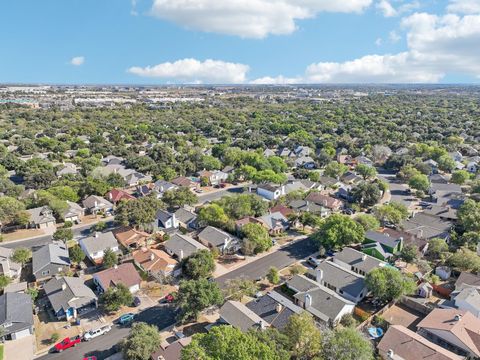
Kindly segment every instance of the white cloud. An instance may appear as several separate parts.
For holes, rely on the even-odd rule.
[[[295,84],[301,83],[305,80],[304,79],[300,77],[290,78],[282,76],[272,77],[267,76],[265,77],[259,78],[254,80],[249,83],[254,84],[262,84],[269,85],[274,84],[278,85]]]
[[[397,16],[397,11],[391,4],[388,0],[380,0],[376,5],[376,6],[382,13],[385,17],[390,17]]]
[[[393,29],[389,34],[389,38],[390,42],[395,43],[396,43],[401,40],[401,36],[395,31]]]
[[[83,56],[76,56],[78,57],[74,57],[70,60],[70,64],[76,66],[81,66],[85,61],[85,57]]]
[[[383,44],[383,39],[381,38],[377,38],[375,41],[375,45],[379,47]]]
[[[184,59],[173,62],[166,62],[154,66],[140,67],[135,66],[128,69],[130,73],[144,77],[165,79],[173,82],[192,83],[214,83],[218,84],[225,83],[244,83],[246,80],[246,75],[249,70],[249,66],[244,64],[227,62],[209,59],[202,62],[198,60],[190,58],[191,59]]]
[[[451,0],[449,6],[448,4],[447,10],[452,13],[469,14],[480,14],[480,0]]]
[[[137,0],[131,0],[131,9],[130,14],[133,16],[138,16],[137,5]]]
[[[270,34],[277,35],[283,35],[292,33],[297,29],[296,20],[311,18],[321,12],[360,13],[368,7],[374,0],[241,0],[155,0],[151,9],[151,14],[156,17],[174,22],[190,29],[233,35],[248,38],[264,38]]]

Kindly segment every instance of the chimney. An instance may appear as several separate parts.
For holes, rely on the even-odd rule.
[[[118,265],[116,264],[115,263],[113,267],[115,268],[113,269],[118,269]]]
[[[462,319],[462,315],[460,314],[456,314],[454,318],[456,322],[457,321],[460,321]]]
[[[96,199],[94,202],[94,207],[97,207],[98,206],[98,202]]]
[[[262,320],[260,320],[258,324],[259,325],[259,329],[261,330],[265,330],[266,326],[264,321]]]
[[[99,232],[95,232],[94,237],[97,238],[99,237]]]
[[[67,286],[65,282],[63,282],[61,288],[62,286],[62,291],[65,291]]]
[[[154,253],[152,252],[150,255],[150,261],[154,261],[155,257]]]
[[[184,256],[184,254],[183,250],[180,250],[179,259],[179,260],[183,260]]]
[[[307,293],[306,295],[305,293],[304,302],[304,308],[308,308],[312,306],[312,299],[311,295]]]
[[[277,303],[275,307],[275,311],[278,313],[279,313],[281,312],[283,308],[282,304],[278,303]]]
[[[363,253],[362,256],[362,261],[365,261],[367,258],[367,254]]]
[[[316,272],[316,280],[320,285],[323,278],[323,270],[317,268],[315,272]]]

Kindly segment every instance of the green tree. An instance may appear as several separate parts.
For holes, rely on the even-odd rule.
[[[0,289],[2,289],[2,290],[11,283],[11,278],[3,274],[1,274],[0,277]]]
[[[353,219],[357,222],[363,227],[365,231],[374,230],[378,229],[380,226],[380,224],[377,218],[369,214],[365,214],[361,213],[363,214],[359,214]]]
[[[365,280],[367,289],[372,292],[373,296],[382,301],[386,302],[399,299],[401,296],[411,294],[415,291],[416,285],[413,280],[405,276],[399,270],[389,267],[383,267],[379,268],[375,268],[366,275]]]
[[[96,223],[91,227],[91,231],[96,232],[100,232],[104,231],[107,227],[107,226],[106,222],[102,221],[100,221]]]
[[[280,277],[279,270],[275,267],[270,267],[270,268],[267,274],[267,278],[270,283],[275,285],[279,283],[280,281]]]
[[[347,172],[348,168],[346,165],[338,163],[339,162],[333,161],[332,161],[325,167],[324,174],[325,175],[333,178],[338,179]]]
[[[325,248],[330,249],[335,249],[343,247],[343,246],[355,243],[361,243],[364,241],[365,231],[362,226],[347,215],[334,214],[324,220],[318,231],[312,236],[319,246],[321,245]]]
[[[73,187],[64,185],[66,186],[57,186],[49,188],[47,191],[57,198],[64,201],[78,202],[80,199],[80,195],[79,197],[78,193]]]
[[[69,254],[70,258],[74,263],[78,264],[84,260],[86,255],[85,254],[79,245],[72,246],[74,247],[69,248]]]
[[[226,284],[226,287],[224,292],[225,298],[237,301],[241,301],[244,296],[248,296],[252,297],[256,294],[258,290],[258,286],[255,281],[242,277],[228,280]]]
[[[73,230],[69,228],[58,228],[53,235],[53,239],[57,241],[62,241],[66,243],[67,242],[73,239],[74,233],[73,235]]]
[[[370,179],[375,177],[377,174],[377,173],[376,169],[372,166],[371,166],[364,164],[359,164],[355,169],[356,173],[363,177],[364,180]]]
[[[189,278],[196,280],[202,278],[207,278],[211,276],[215,269],[215,262],[212,253],[208,250],[203,249],[196,252],[191,255],[185,259],[182,263],[182,270],[184,275]]]
[[[253,181],[258,184],[259,183],[269,182],[277,184],[281,184],[286,183],[288,177],[284,174],[278,174],[273,171],[274,170],[268,169],[266,170],[257,171],[253,177]]]
[[[411,244],[408,244],[404,246],[401,251],[401,255],[402,259],[409,263],[413,262],[417,257],[418,255],[418,251],[416,246]]]
[[[372,360],[376,357],[374,355],[374,350],[370,342],[359,332],[355,328],[347,327],[328,331],[324,334],[322,344],[321,358],[327,360],[336,360],[340,359],[345,360]]]
[[[272,241],[270,237],[266,228],[259,224],[255,223],[250,223],[243,226],[241,230],[243,237],[242,246],[242,250],[245,254],[249,255],[256,254],[266,251],[272,246]]]
[[[375,216],[383,223],[390,223],[395,225],[399,225],[403,220],[407,219],[409,214],[408,210],[406,206],[400,203],[395,202],[391,202],[391,203],[376,207],[374,211]]]
[[[461,247],[463,248],[458,249],[455,253],[448,258],[447,263],[451,266],[461,271],[471,271],[476,272],[480,271],[480,258],[475,252],[471,250],[466,247]]]
[[[201,224],[224,228],[229,221],[229,219],[222,207],[217,204],[210,204],[200,209],[197,219],[198,223]]]
[[[155,221],[157,211],[165,207],[162,201],[153,196],[146,196],[136,200],[122,201],[118,204],[115,213],[115,221],[121,224],[133,226],[148,225]]]
[[[54,343],[58,341],[60,337],[59,333],[56,332],[52,333],[52,334],[50,338],[51,343]]]
[[[473,231],[480,232],[480,203],[475,201],[476,200],[468,199],[462,205],[459,209],[457,213],[459,226],[466,232]]]
[[[428,253],[438,259],[442,254],[443,253],[448,252],[449,247],[445,240],[440,238],[433,238],[428,241]]]
[[[430,186],[430,184],[429,180],[427,176],[423,174],[417,174],[419,175],[415,175],[408,181],[408,185],[412,188],[418,190],[418,191],[427,192]]]
[[[437,161],[439,168],[440,169],[444,171],[449,172],[453,171],[456,167],[456,163],[455,162],[450,155],[446,154],[441,156],[440,156],[438,160]]]
[[[353,201],[363,207],[370,207],[378,203],[381,197],[381,191],[376,183],[371,183],[363,182],[355,186],[352,190],[352,195]]]
[[[161,336],[156,326],[147,324],[143,322],[133,323],[130,333],[122,345],[122,352],[126,359],[133,360],[150,360],[152,354],[159,349],[161,342]]]
[[[185,187],[180,187],[180,188],[173,190],[166,191],[162,197],[162,201],[171,207],[181,207],[185,205],[193,205],[198,203],[198,198],[189,188]]]
[[[208,333],[198,334],[194,335],[191,343],[182,349],[181,356],[182,360],[244,360],[287,360],[286,355],[280,356],[270,344],[265,342],[259,341],[257,335],[253,332],[244,333],[240,330],[231,326],[224,325],[213,327]]]
[[[108,312],[113,312],[119,310],[123,306],[130,306],[133,301],[133,297],[129,290],[125,285],[120,283],[115,286],[110,287],[100,296],[100,300],[103,304],[105,308]]]
[[[103,261],[102,264],[105,269],[110,268],[117,264],[118,263],[118,259],[117,255],[112,249],[108,248],[104,251]]]
[[[317,359],[321,348],[321,332],[317,327],[312,317],[306,312],[301,312],[303,313],[292,315],[289,319],[287,324],[283,331],[283,333],[287,336],[289,349],[293,358],[296,359]]]
[[[112,188],[124,188],[126,185],[126,183],[123,177],[118,173],[112,173],[108,175],[105,180],[108,185]]]
[[[357,321],[352,314],[346,313],[348,314],[343,315],[340,321],[340,324],[345,327],[350,327],[354,328],[356,327],[358,323]]]
[[[21,202],[14,198],[7,196],[0,196],[0,226],[2,226],[13,222],[17,213],[25,209],[25,205]]]
[[[195,280],[181,281],[179,286],[178,295],[177,293],[176,303],[180,311],[179,314],[179,318],[181,321],[196,320],[200,312],[213,305],[221,305],[223,302],[223,296],[216,282],[210,282],[206,279],[202,278],[203,279]]]
[[[466,181],[470,179],[470,174],[468,171],[464,170],[456,170],[458,171],[454,171],[451,178],[451,182],[455,183],[456,184],[461,185],[465,184]]]
[[[313,228],[317,228],[318,227],[322,224],[322,220],[320,216],[313,214],[309,212],[303,212],[298,216],[298,220],[302,225],[304,229],[306,227],[304,226],[309,226]]]
[[[11,257],[12,261],[19,263],[23,266],[32,258],[32,253],[30,249],[22,247],[19,247],[14,250]]]

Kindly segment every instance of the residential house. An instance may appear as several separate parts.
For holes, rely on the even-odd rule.
[[[378,259],[384,261],[388,261],[393,255],[393,254],[385,250],[385,249],[380,243],[376,242],[375,243],[371,243],[363,244],[362,247],[362,251],[367,254],[377,258]]]
[[[411,360],[425,359],[434,360],[462,360],[464,357],[457,355],[438,345],[433,343],[422,336],[412,331],[401,325],[390,325],[388,329],[377,346],[380,357],[385,360],[392,360],[396,359]]]
[[[457,210],[447,206],[430,205],[424,209],[423,213],[429,215],[435,216],[438,217],[443,220],[450,221],[455,221],[458,219]]]
[[[215,248],[218,249],[219,253],[222,254],[232,253],[238,250],[240,246],[238,242],[234,237],[227,233],[223,231],[212,226],[208,226],[198,234],[198,240],[207,247],[211,249]]]
[[[180,261],[198,251],[204,249],[209,249],[199,242],[188,236],[175,233],[164,243],[165,251],[171,256],[176,256],[179,261]]]
[[[304,310],[276,291],[272,291],[258,298],[253,300],[246,304],[246,307],[262,318],[265,322],[275,329],[282,330],[286,327],[291,316],[293,315],[302,313]]]
[[[355,164],[360,164],[370,166],[374,166],[374,162],[366,156],[361,155],[354,158],[354,161],[357,163]]]
[[[463,159],[463,155],[458,151],[453,151],[455,152],[450,152],[449,154],[452,159],[453,160],[457,162],[461,162]]]
[[[67,246],[62,242],[53,242],[43,246],[32,253],[32,272],[37,282],[41,282],[59,274],[65,272],[69,269],[71,264]]]
[[[209,185],[218,185],[226,181],[228,177],[228,174],[222,171],[218,170],[209,171],[207,170],[203,170],[197,173],[200,178],[206,178],[208,181]]]
[[[152,223],[154,231],[158,231],[169,232],[175,231],[179,226],[178,220],[177,219],[175,213],[171,213],[165,210],[161,209],[159,209],[156,214],[156,218],[153,224]]]
[[[456,282],[455,283],[455,290],[459,291],[466,287],[472,287],[480,289],[480,275],[467,272],[461,272],[461,273]]]
[[[21,282],[11,283],[4,288],[4,293],[23,293],[23,294],[27,293],[28,285],[29,284],[25,281],[23,282]]]
[[[122,284],[126,286],[132,294],[137,292],[140,290],[141,278],[134,266],[131,262],[127,262],[119,265],[116,265],[113,267],[93,274],[93,280],[100,292],[104,292],[108,290],[112,286],[114,287],[120,284]]]
[[[178,276],[181,271],[177,269],[178,263],[175,259],[171,258],[167,253],[162,250],[154,248],[141,248],[133,253],[134,264],[142,270],[162,283],[168,278],[174,276]]]
[[[449,239],[450,231],[454,224],[450,221],[444,220],[439,217],[426,214],[422,213],[417,213],[411,218],[404,221],[401,225],[404,231],[419,238],[422,238],[428,240],[434,238]]]
[[[268,230],[271,235],[279,234],[289,229],[289,222],[287,218],[283,214],[279,212],[269,214],[265,215],[258,218],[265,226]]]
[[[113,204],[107,200],[99,196],[94,195],[90,195],[82,202],[84,207],[88,212],[88,213],[96,215],[100,213],[108,214],[112,212],[113,208]]]
[[[316,166],[315,162],[313,158],[309,156],[302,156],[295,159],[294,164],[296,168],[314,169]]]
[[[229,300],[220,308],[220,316],[219,323],[228,324],[232,326],[237,328],[243,332],[246,332],[251,329],[255,329],[262,330],[269,325],[258,315],[241,302]]]
[[[288,205],[291,207],[293,211],[297,213],[302,212],[309,212],[313,214],[318,215],[321,217],[327,217],[331,212],[330,210],[322,206],[306,200],[292,200]]]
[[[79,277],[60,277],[56,278],[53,278],[44,285],[44,290],[56,317],[60,320],[64,319],[68,321],[73,318],[77,318],[81,314],[91,311],[97,308],[97,297],[91,289],[84,284],[84,280]]]
[[[422,282],[418,285],[417,290],[417,296],[424,298],[429,298],[431,297],[433,292],[433,288],[431,284],[427,282]]]
[[[153,190],[157,192],[158,194],[162,195],[167,191],[175,190],[178,189],[178,186],[170,182],[163,180],[157,180],[154,184]]]
[[[295,212],[290,208],[284,205],[280,204],[277,205],[269,209],[270,214],[271,213],[275,213],[278,212],[282,214],[285,218],[289,218],[287,217]]]
[[[287,286],[292,290],[296,292],[294,296],[295,303],[313,315],[317,319],[331,326],[337,324],[344,315],[353,313],[355,304],[339,295],[334,291],[303,275],[295,275],[292,279],[287,282]]]
[[[75,164],[71,163],[65,163],[60,166],[58,171],[56,173],[57,177],[60,177],[71,174],[73,175],[77,174],[77,167]]]
[[[266,148],[263,153],[264,158],[265,157],[269,157],[277,155],[276,154],[275,150],[267,148]]]
[[[340,200],[327,195],[324,195],[318,192],[312,192],[304,199],[307,201],[311,202],[329,209],[332,211],[338,211],[343,207],[344,203]]]
[[[33,305],[31,296],[27,294],[7,292],[0,296],[0,339],[5,340],[16,340],[33,334],[34,332]]]
[[[334,178],[326,176],[320,176],[319,181],[318,181],[321,186],[321,189],[318,190],[325,190],[329,188],[336,188],[342,185],[342,182]]]
[[[235,228],[238,233],[241,232],[242,227],[248,224],[253,223],[259,224],[263,226],[263,223],[259,220],[251,216],[248,216],[246,217],[235,221]]]
[[[313,272],[309,272],[311,277],[315,277],[315,281],[339,294],[341,296],[355,303],[359,302],[366,296],[368,292],[366,287],[365,278],[361,275],[345,268],[331,261],[323,261]]]
[[[356,250],[348,247],[346,247],[342,249],[342,251],[338,252],[333,256],[332,261],[338,265],[348,270],[352,271],[356,273],[364,276],[374,269],[378,267],[383,267],[387,265],[387,263],[378,259]]]
[[[477,173],[479,166],[477,161],[471,161],[467,163],[467,167],[466,167],[468,172],[473,173]]]
[[[64,221],[69,221],[73,223],[74,224],[78,224],[82,221],[81,220],[84,215],[84,210],[81,206],[76,203],[67,200],[66,203],[67,203],[67,207],[66,209],[62,214]]]
[[[56,223],[56,220],[51,209],[47,206],[44,206],[26,210],[30,216],[28,227],[32,228],[41,229],[45,229],[50,227],[54,227]]]
[[[479,291],[480,289],[472,287],[464,287],[462,290],[452,292],[450,296],[455,308],[462,310],[467,311],[471,313],[478,318],[480,318],[480,295]]]
[[[192,338],[190,335],[189,337],[181,338],[171,343],[165,342],[161,344],[160,348],[151,355],[151,360],[181,360],[181,353],[183,348],[190,344]]]
[[[315,152],[309,147],[300,145],[293,150],[294,155],[298,157],[304,157],[309,156]]]
[[[112,231],[114,235],[117,240],[124,248],[129,249],[136,249],[147,245],[147,242],[150,237],[150,234],[139,230],[137,230],[131,227],[122,227],[116,229]]]
[[[22,268],[22,264],[15,262],[10,258],[13,254],[13,249],[6,248],[4,247],[0,247],[0,274],[15,279],[20,277]]]
[[[79,244],[82,249],[86,255],[93,263],[97,264],[101,264],[103,261],[104,254],[107,249],[111,249],[114,253],[119,251],[119,245],[115,237],[111,231],[103,233],[97,232],[92,236],[85,238],[79,240]]]
[[[363,178],[355,173],[350,171],[347,171],[346,173],[341,176],[341,179],[344,184],[348,184],[351,185],[356,184],[364,180],[363,179]]]
[[[278,185],[266,183],[264,184],[259,184],[257,187],[257,194],[262,197],[268,200],[275,200],[284,195],[285,195],[285,186],[283,185]]]
[[[422,162],[430,167],[430,174],[433,174],[438,173],[438,164],[435,160],[431,159],[429,159],[425,161],[424,162]]]
[[[371,230],[366,232],[365,237],[363,252],[364,252],[381,260],[385,260],[392,255],[396,255],[400,253],[403,247],[403,238],[394,238],[387,234],[380,232]],[[380,252],[376,250],[376,247],[371,245],[375,245],[378,244],[382,249]],[[387,254],[385,257],[385,253]]]
[[[471,313],[467,311],[456,309],[433,309],[417,326],[417,333],[425,337],[429,340],[446,348],[462,356],[470,356],[474,358],[480,357],[480,338],[479,334],[480,328],[480,319],[476,317]]]
[[[441,278],[439,279],[445,280],[449,279],[451,276],[451,268],[447,266],[437,266],[435,269],[435,275],[439,276]]]
[[[121,201],[128,201],[137,199],[134,196],[123,190],[113,188],[115,189],[110,190],[106,195],[106,197],[109,201],[115,205],[116,205]]]
[[[179,187],[182,187],[195,188],[199,185],[191,180],[191,179],[181,176],[172,180],[171,183]]]
[[[445,176],[447,175],[440,174],[436,173],[438,174],[432,174],[429,176],[429,180],[431,184],[448,184],[449,182],[449,177]]]
[[[386,228],[382,228],[381,231],[386,234],[390,235],[391,237],[398,238],[402,237],[405,245],[411,245],[416,247],[419,252],[424,255],[428,248],[428,244],[427,240],[423,238],[419,238],[412,234],[406,233],[405,231],[396,229]]]
[[[285,148],[281,148],[277,151],[277,155],[281,157],[294,157],[295,155],[294,151],[293,153],[289,148],[283,147]]]
[[[177,221],[178,221],[179,227],[181,227],[187,230],[191,230],[199,228],[198,227],[197,218],[197,214],[183,207],[182,207],[178,209],[177,209],[174,214]]]

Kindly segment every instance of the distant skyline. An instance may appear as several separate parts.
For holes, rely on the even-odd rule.
[[[0,31],[3,35],[0,50],[0,83],[105,84],[260,84],[403,83],[480,83],[480,0],[193,0],[16,0],[1,2],[0,7]]]

